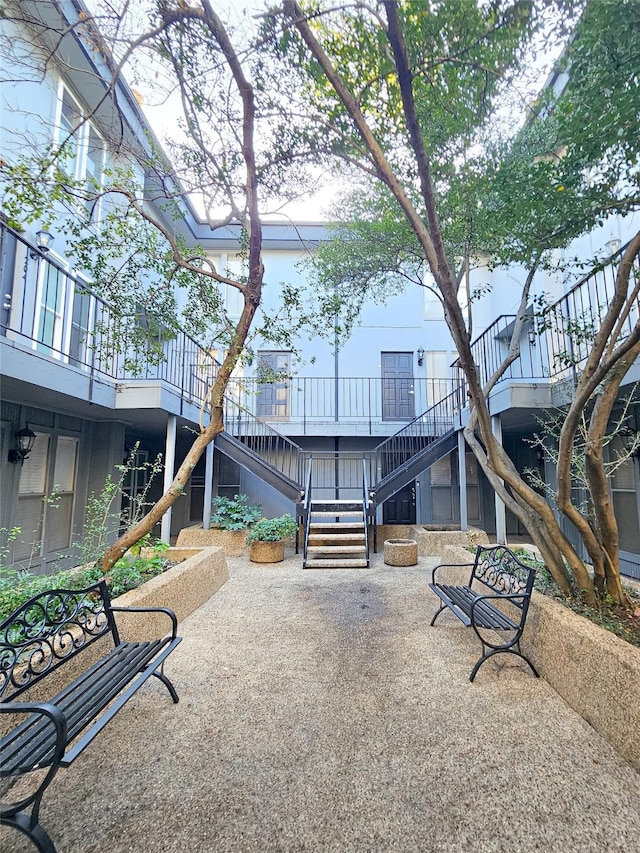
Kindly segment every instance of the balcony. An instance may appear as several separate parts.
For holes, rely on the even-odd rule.
[[[39,386],[112,409],[145,408],[145,389],[160,391],[169,410],[192,406],[195,417],[219,366],[213,355],[182,329],[167,329],[157,319],[140,310],[123,316],[92,291],[90,284],[26,242],[17,232],[3,224],[0,233],[2,251],[0,271],[3,298],[0,313],[0,341],[3,349],[2,372],[9,379],[29,381],[33,377]],[[147,394],[148,398],[158,400],[158,394]]]
[[[447,396],[453,391],[455,383],[448,379],[395,379],[367,377],[303,377],[297,376],[266,382],[248,378],[232,379],[228,388],[228,398],[236,403],[232,412],[227,413],[227,429],[240,436],[251,428],[243,422],[244,413],[249,413],[291,436],[364,435],[378,437],[385,437],[395,432]]]

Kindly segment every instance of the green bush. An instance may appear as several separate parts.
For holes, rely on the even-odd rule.
[[[221,496],[214,499],[216,511],[210,520],[219,525],[221,529],[232,530],[241,530],[246,529],[259,519],[261,515],[261,505],[250,505],[247,494],[237,494],[232,499]]]
[[[293,537],[297,531],[297,523],[289,513],[278,518],[268,519],[263,518],[255,523],[249,532],[246,538],[247,544],[257,541],[266,541],[271,542]]]
[[[31,598],[45,591],[62,588],[67,589],[80,589],[102,580],[105,576],[98,565],[85,569],[56,572],[50,575],[38,576],[25,572],[6,570],[0,572],[0,622],[11,615],[18,607]],[[115,598],[125,592],[138,587],[151,578],[162,573],[169,566],[169,561],[163,557],[161,551],[148,558],[126,556],[117,562],[106,577],[111,598]]]

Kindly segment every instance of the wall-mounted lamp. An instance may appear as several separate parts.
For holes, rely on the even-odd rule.
[[[424,358],[425,352],[424,348],[420,347],[417,351],[417,362],[418,366],[422,366],[424,362]]]
[[[36,235],[36,241],[37,251],[33,248],[29,253],[32,259],[34,259],[40,255],[38,254],[45,254],[49,251],[54,240],[54,238],[47,230],[39,230]]]
[[[618,238],[613,238],[605,243],[605,245],[610,258],[616,255],[620,248],[621,244],[621,240]]]
[[[17,447],[10,450],[8,456],[8,461],[12,464],[17,464],[18,462],[22,465],[33,448],[36,437],[35,433],[26,425],[23,429],[19,430],[15,435]]]

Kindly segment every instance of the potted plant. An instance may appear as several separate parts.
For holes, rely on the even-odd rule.
[[[297,523],[289,513],[280,517],[271,519],[263,518],[255,523],[245,539],[250,548],[250,560],[254,562],[263,563],[281,562],[284,558],[284,540],[294,537],[297,531]]]

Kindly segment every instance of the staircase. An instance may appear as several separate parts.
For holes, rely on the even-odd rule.
[[[345,453],[352,458],[348,464],[340,453],[317,452],[315,482],[313,472],[314,456],[308,459],[307,484],[301,485],[303,461],[307,456],[298,445],[255,417],[235,399],[225,398],[225,431],[216,437],[215,445],[218,450],[296,503],[298,517],[304,524],[303,568],[364,568],[369,566],[370,531],[375,541],[376,507],[404,487],[423,471],[452,451],[457,446],[457,437],[453,427],[454,413],[460,410],[461,389],[458,389],[368,453]]]
[[[311,501],[309,509],[309,517],[305,541],[305,549],[303,568],[365,568],[369,565],[368,550],[367,522],[362,502],[343,500]]]

